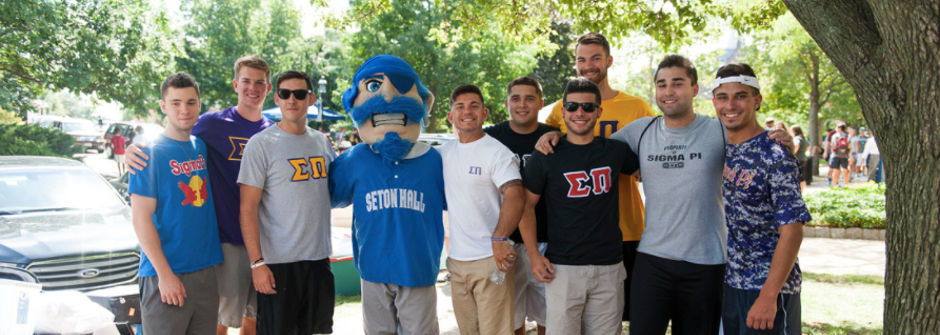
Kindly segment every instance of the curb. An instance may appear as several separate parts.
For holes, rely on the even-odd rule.
[[[809,226],[804,225],[803,230],[803,237],[825,238],[842,239],[872,240],[879,241],[885,241],[885,229],[867,228],[861,228],[855,227],[849,228],[831,227]]]

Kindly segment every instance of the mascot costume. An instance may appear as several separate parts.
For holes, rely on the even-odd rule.
[[[437,151],[424,143],[416,142],[434,99],[410,65],[397,56],[380,55],[371,58],[361,65],[354,75],[352,86],[343,95],[344,108],[353,120],[363,141],[338,157],[330,166],[330,188],[333,208],[353,205],[352,239],[355,264],[361,275],[364,328],[366,334],[438,334],[435,284],[439,269],[444,237],[442,214],[445,204],[442,159]]]

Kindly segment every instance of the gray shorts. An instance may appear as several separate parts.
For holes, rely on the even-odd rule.
[[[391,284],[384,284],[361,280],[361,290],[364,334],[436,335],[440,333],[438,323],[436,302],[437,292],[435,286],[408,287]]]
[[[244,245],[237,245],[229,243],[221,243],[224,259],[223,263],[218,265],[218,293],[219,297],[218,312],[218,324],[233,328],[240,328],[242,324],[242,318],[256,318],[256,293],[253,286],[250,265]]]
[[[172,306],[162,302],[159,287],[158,276],[139,277],[141,314],[144,334],[165,334],[169,335],[188,334],[214,334],[216,330],[216,324],[219,300],[217,287],[216,266],[201,270],[177,275],[184,287],[187,298],[183,301],[183,307]]]

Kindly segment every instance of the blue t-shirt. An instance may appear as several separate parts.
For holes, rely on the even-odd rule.
[[[209,185],[205,143],[192,136],[190,141],[177,141],[161,135],[142,151],[150,157],[150,163],[141,171],[131,177],[129,181],[129,193],[155,198],[157,202],[152,219],[158,233],[164,255],[174,273],[187,273],[203,269],[219,263],[223,260],[216,221],[216,214]],[[156,272],[146,254],[141,257],[138,274],[142,277],[155,276]]]
[[[212,191],[217,197],[214,202],[215,209],[218,216],[218,228],[221,242],[244,245],[239,222],[240,204],[240,191],[237,183],[243,151],[250,137],[275,123],[263,116],[261,120],[253,122],[242,117],[237,113],[236,108],[232,106],[222,111],[202,114],[192,130],[192,134],[204,141],[207,147],[207,157]]]
[[[343,153],[330,166],[329,179],[332,207],[343,207],[353,204],[352,240],[354,261],[362,279],[377,283],[393,284],[413,287],[434,285],[439,271],[444,234],[442,215],[445,200],[442,161],[440,154],[432,147],[420,156],[393,161],[383,159],[366,144],[359,144]]]
[[[766,131],[740,144],[726,146],[726,163],[724,168],[723,193],[726,220],[728,227],[728,259],[725,281],[729,286],[744,290],[760,290],[769,273],[772,258],[779,239],[779,227],[789,224],[810,221],[811,217],[803,200],[799,189],[800,175],[799,166],[795,158],[787,149],[771,139]],[[797,262],[779,293],[791,294],[800,292],[801,272]]]

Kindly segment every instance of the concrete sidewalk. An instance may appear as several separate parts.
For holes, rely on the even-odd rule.
[[[884,276],[886,263],[886,250],[884,241],[817,238],[804,238],[799,255],[799,263],[803,272],[824,274],[845,275],[849,274],[858,275],[867,275]]]

